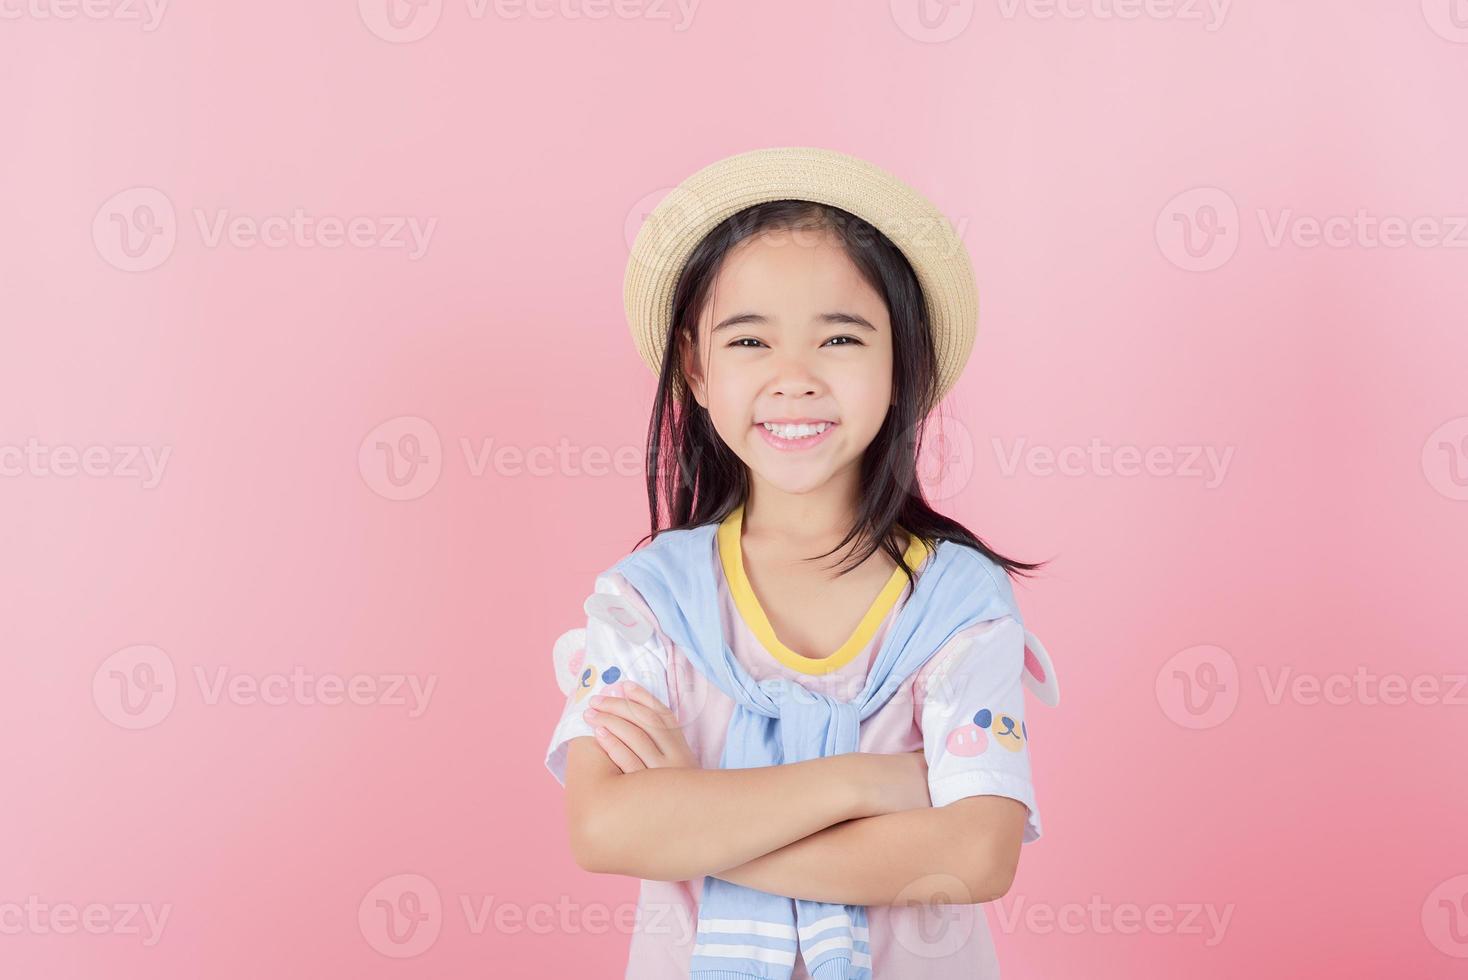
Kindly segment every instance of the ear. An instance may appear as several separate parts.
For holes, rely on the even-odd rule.
[[[577,678],[584,666],[586,639],[586,628],[574,628],[565,632],[556,640],[553,650],[553,659],[557,684],[563,694],[569,695],[575,686]]]
[[[629,642],[635,645],[643,644],[652,634],[652,625],[627,602],[615,596],[601,592],[591,594],[584,602],[583,609],[589,616],[609,624]]]
[[[1023,684],[1044,703],[1052,707],[1058,706],[1060,695],[1058,680],[1052,660],[1037,636],[1026,629],[1025,637]]]
[[[705,382],[697,356],[697,343],[695,339],[690,342],[688,338],[680,334],[678,338],[683,375],[691,392],[699,405],[707,409]]]

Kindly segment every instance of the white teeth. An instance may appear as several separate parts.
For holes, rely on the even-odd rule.
[[[772,423],[763,423],[763,427],[768,431],[782,438],[791,439],[805,438],[820,434],[828,428],[830,424],[823,422],[815,424],[801,424],[783,425]]]

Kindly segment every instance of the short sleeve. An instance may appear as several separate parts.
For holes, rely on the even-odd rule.
[[[608,572],[597,576],[594,592],[586,600],[587,621],[584,648],[573,653],[566,667],[571,688],[547,749],[545,765],[564,787],[569,740],[579,736],[594,736],[594,728],[581,716],[588,706],[588,698],[602,688],[620,680],[630,680],[652,693],[668,706],[668,658],[664,639],[650,610],[636,592],[619,574]]]
[[[1033,790],[1028,732],[1024,716],[1024,626],[1015,616],[1004,615],[961,631],[940,651],[933,670],[928,674],[919,708],[931,802],[935,808],[972,795],[998,795],[1018,800],[1029,809],[1022,842],[1028,843],[1041,837],[1041,822]]]

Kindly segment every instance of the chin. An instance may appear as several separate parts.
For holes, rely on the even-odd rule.
[[[752,468],[764,484],[775,490],[792,495],[800,495],[813,492],[826,485],[834,475],[834,471],[828,471],[823,468],[820,472],[777,472]]]

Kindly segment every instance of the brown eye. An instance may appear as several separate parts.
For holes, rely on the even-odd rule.
[[[829,344],[836,340],[846,340],[851,341],[851,344],[840,344],[835,346],[849,346],[852,344],[859,345],[863,344],[860,340],[850,335],[840,335],[832,338],[825,343]]]
[[[741,347],[750,346],[743,343],[743,341],[751,341],[757,345],[763,346],[756,338],[748,337],[743,337],[731,342],[728,346],[731,347]]]

